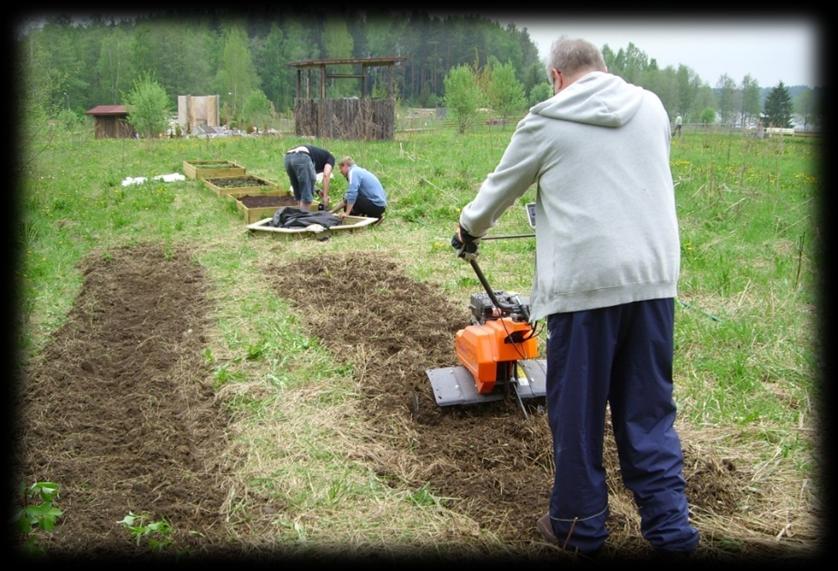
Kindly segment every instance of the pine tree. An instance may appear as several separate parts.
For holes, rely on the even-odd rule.
[[[781,80],[778,86],[771,90],[764,104],[764,116],[768,126],[775,127],[787,128],[791,127],[792,103],[790,95]]]

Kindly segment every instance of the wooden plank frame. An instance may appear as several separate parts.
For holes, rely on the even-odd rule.
[[[287,190],[283,190],[279,184],[251,174],[245,174],[243,175],[207,178],[203,179],[204,184],[218,195],[222,197],[228,195],[235,197],[251,194],[256,194],[264,196],[278,196],[287,195]],[[240,176],[250,177],[261,181],[266,184],[235,187],[223,187],[216,185],[211,181],[215,180],[229,178],[237,178]]]
[[[322,239],[330,236],[344,234],[366,228],[378,222],[379,218],[359,216],[347,216],[342,224],[328,229],[324,229],[320,230],[309,227],[303,228],[277,228],[265,225],[271,221],[272,217],[265,218],[254,223],[247,225],[247,229],[251,233],[261,234],[273,237],[286,238],[315,238]]]
[[[201,179],[234,176],[246,176],[246,168],[232,161],[220,160],[183,160],[183,172],[188,178],[195,179]],[[220,167],[210,167],[204,165],[216,165],[219,164],[226,164],[226,166]]]
[[[242,214],[246,224],[251,224],[266,219],[271,219],[278,208],[282,208],[285,206],[270,206],[248,207],[238,199],[241,197],[232,196],[228,195],[228,199],[235,200],[237,210]],[[312,203],[312,209],[316,209],[319,203]],[[272,192],[264,196],[275,196]],[[284,194],[279,196],[286,196]]]

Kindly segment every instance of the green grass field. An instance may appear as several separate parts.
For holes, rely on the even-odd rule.
[[[183,159],[236,161],[258,176],[288,185],[281,156],[298,138],[233,138],[206,140],[95,140],[87,130],[60,134],[48,144],[39,140],[21,154],[24,167],[19,204],[21,314],[19,341],[25,359],[39,352],[67,315],[83,281],[76,263],[89,254],[106,256],[109,247],[137,242],[188,243],[212,280],[215,328],[203,356],[213,368],[213,388],[227,399],[241,459],[237,468],[241,483],[227,508],[232,522],[245,521],[248,508],[261,494],[281,494],[293,517],[279,519],[268,529],[253,527],[241,540],[254,545],[324,541],[369,545],[385,545],[395,529],[406,542],[438,537],[442,529],[469,525],[444,509],[427,490],[397,490],[384,485],[351,451],[359,435],[370,429],[353,415],[357,394],[349,371],[302,329],[289,305],[266,284],[260,266],[352,249],[379,252],[396,258],[411,277],[437,285],[459,306],[480,287],[469,266],[456,258],[448,244],[461,207],[471,200],[484,177],[494,169],[513,132],[510,127],[481,127],[463,137],[449,129],[397,134],[393,142],[314,140],[338,156],[349,154],[362,166],[378,174],[391,197],[386,222],[370,230],[322,242],[307,240],[284,242],[247,234],[240,213],[197,181],[121,187],[122,178],[180,172]],[[790,497],[784,504],[812,503],[817,399],[816,277],[819,231],[816,225],[819,140],[795,138],[758,140],[744,136],[687,132],[672,144],[671,161],[681,233],[682,267],[676,316],[676,398],[682,423],[694,431],[721,431],[719,446],[742,453],[774,476],[783,491],[796,489],[804,499]],[[481,248],[481,265],[494,287],[528,293],[533,269],[534,241],[525,239],[487,242]],[[534,187],[501,220],[494,234],[529,233],[523,204],[536,199]],[[333,180],[334,198],[342,195],[346,181],[338,174]],[[288,444],[280,450],[270,444],[279,437]],[[316,510],[321,515],[314,523],[305,515]]]

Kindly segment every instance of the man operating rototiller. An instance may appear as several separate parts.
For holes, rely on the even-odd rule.
[[[681,260],[673,183],[669,165],[670,129],[667,112],[655,94],[608,73],[599,50],[587,41],[561,38],[554,43],[548,70],[555,96],[533,107],[518,125],[496,169],[485,180],[475,198],[463,208],[452,244],[460,256],[473,262],[480,241],[505,210],[537,182],[536,270],[531,313],[516,300],[492,299],[492,306],[509,315],[487,321],[474,342],[456,341],[460,361],[467,366],[478,394],[485,385],[482,369],[469,367],[494,346],[498,370],[511,357],[529,358],[530,322],[547,318],[546,402],[554,449],[555,476],[548,512],[536,522],[544,539],[570,550],[591,553],[600,550],[607,536],[608,494],[602,456],[606,409],[609,404],[624,484],[633,492],[640,512],[642,533],[655,550],[665,555],[693,552],[700,538],[689,522],[680,440],[674,427],[675,411],[672,381],[674,301]],[[488,305],[473,303],[482,316]]]

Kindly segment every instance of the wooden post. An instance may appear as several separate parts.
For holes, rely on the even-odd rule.
[[[326,68],[325,64],[320,66],[320,97],[321,101],[325,100],[326,90]]]
[[[297,68],[296,85],[296,93],[295,97],[300,99],[301,93],[301,84],[302,80],[301,76],[302,74],[302,70],[301,68]]]
[[[190,132],[196,124],[195,111],[195,107],[193,98],[191,95],[187,95],[186,99],[187,103],[187,123],[189,127]]]
[[[393,97],[394,89],[394,68],[393,64],[388,66],[389,72],[389,91],[388,95],[389,97]]]
[[[362,68],[361,96],[363,98],[367,97],[367,65],[362,64],[361,68]]]

